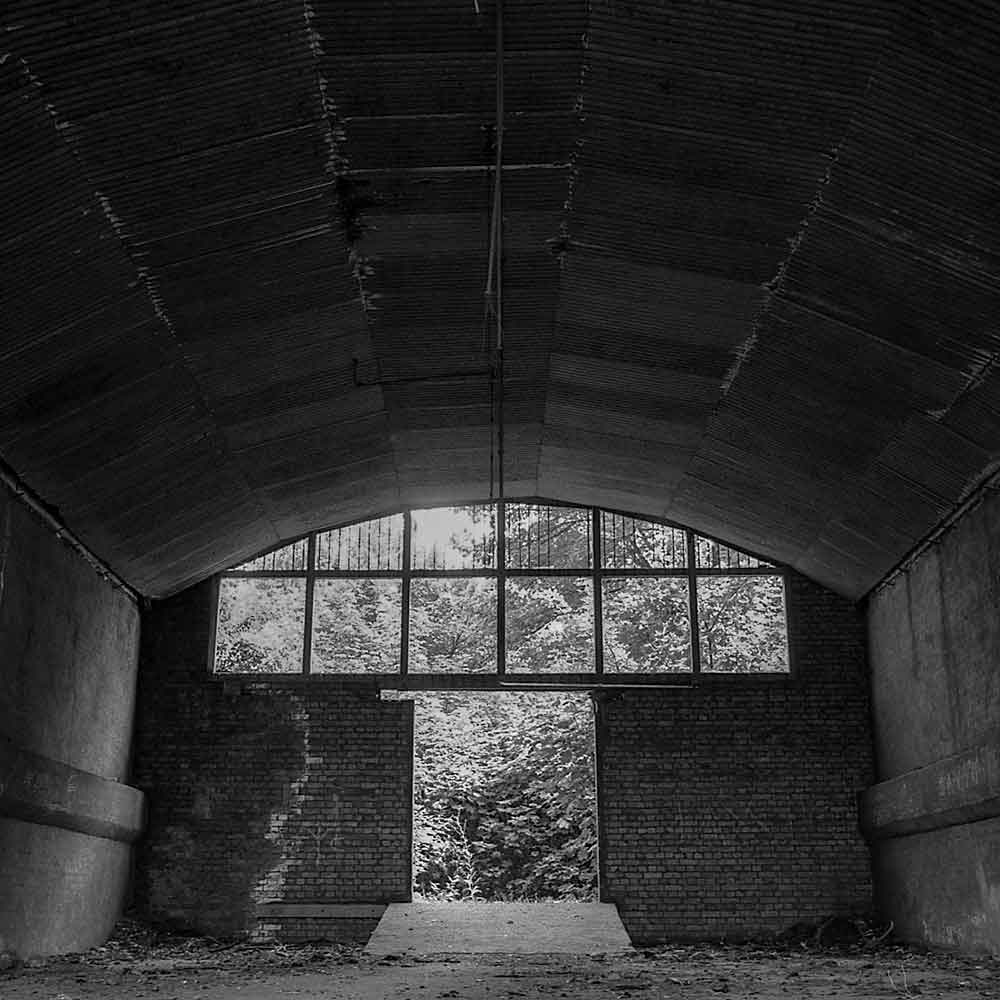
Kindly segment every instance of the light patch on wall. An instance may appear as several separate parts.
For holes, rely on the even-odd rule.
[[[271,814],[264,837],[279,848],[280,860],[253,886],[252,899],[255,904],[283,901],[289,888],[289,874],[295,866],[306,866],[318,873],[325,862],[332,864],[334,854],[340,849],[342,806],[341,796],[335,791],[324,789],[324,802],[321,819],[306,823],[302,822],[308,803],[310,784],[322,774],[325,758],[313,751],[312,717],[307,707],[299,701],[291,715],[302,734],[302,772],[285,786],[280,807]],[[272,938],[275,931],[274,925],[261,922],[251,934],[251,939],[260,940]]]
[[[290,782],[284,795],[281,808],[271,813],[267,829],[264,835],[265,839],[277,845],[280,852],[280,861],[254,884],[252,895],[255,902],[282,899],[288,871],[295,859],[287,850],[288,830],[293,817],[301,814],[304,790],[308,782],[312,756],[311,747],[311,718],[307,708],[299,702],[292,713],[292,718],[300,724],[303,737],[303,768],[299,777]]]

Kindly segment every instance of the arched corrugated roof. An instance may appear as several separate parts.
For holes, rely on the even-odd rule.
[[[852,597],[864,593],[992,470],[1000,444],[998,253],[998,6],[992,3],[628,2],[624,0],[506,0],[505,260],[507,487],[510,496],[540,495],[661,515],[763,552]],[[0,455],[91,547],[142,592],[166,595],[284,537],[397,506],[485,496],[489,489],[490,413],[483,325],[493,124],[493,0],[183,2],[112,5],[14,0],[0,23],[0,206],[4,302],[0,348]]]

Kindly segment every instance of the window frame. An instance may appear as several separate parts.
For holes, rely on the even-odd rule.
[[[474,501],[432,507],[416,506],[382,512],[316,530],[262,551],[241,565],[300,542],[307,542],[306,568],[302,570],[250,570],[234,568],[214,576],[212,594],[213,606],[208,669],[216,678],[278,678],[317,677],[388,682],[411,681],[407,686],[445,687],[510,686],[520,685],[534,689],[576,683],[586,686],[664,686],[681,679],[693,684],[704,678],[789,679],[796,675],[790,629],[794,616],[789,600],[788,567],[771,561],[744,548],[664,518],[613,509],[533,497],[499,501]],[[506,670],[506,582],[508,578],[585,577],[591,579],[595,669],[566,675]],[[497,601],[496,670],[476,673],[409,671],[410,592],[413,579],[458,579],[462,578],[494,579]],[[305,601],[302,671],[271,673],[215,671],[221,580],[227,578],[305,579]],[[389,579],[401,581],[399,670],[391,672],[312,672],[314,601],[316,580]],[[781,579],[786,669],[778,671],[703,671],[699,624],[698,580],[705,577],[769,576]],[[689,669],[683,671],[605,672],[603,582],[607,578],[638,579],[678,578],[687,581]],[[543,506],[582,510],[589,512],[590,567],[510,569],[506,564],[506,511],[508,504]],[[412,565],[412,515],[414,511],[491,504],[497,508],[493,567],[466,569],[414,569]],[[399,570],[321,570],[315,568],[317,535],[401,514],[403,518],[402,564]],[[603,564],[602,518],[602,514],[634,519],[685,533],[685,567],[607,569]],[[697,565],[699,538],[764,564],[755,566],[713,567]]]

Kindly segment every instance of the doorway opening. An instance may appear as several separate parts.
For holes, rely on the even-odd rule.
[[[413,899],[418,901],[517,902],[566,901],[596,902],[598,898],[598,831],[593,708],[587,694],[578,693],[436,691],[415,693],[413,838]]]

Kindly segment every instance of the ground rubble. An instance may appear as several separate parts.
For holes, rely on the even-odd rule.
[[[191,1000],[195,997],[225,1000],[268,1000],[293,997],[303,1000],[374,1000],[391,997],[412,1000],[548,997],[587,1000],[622,1000],[752,998],[759,1000],[865,1000],[879,998],[970,1000],[1000,1000],[1000,960],[922,950],[869,936],[849,945],[825,945],[814,934],[772,943],[664,945],[605,955],[473,955],[367,956],[360,947],[318,942],[299,944],[257,943],[175,934],[126,919],[107,944],[81,954],[30,960],[0,971],[0,996],[5,1000],[140,1000]]]

